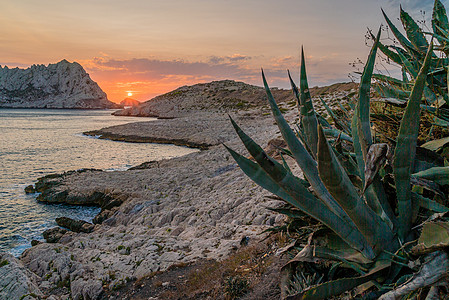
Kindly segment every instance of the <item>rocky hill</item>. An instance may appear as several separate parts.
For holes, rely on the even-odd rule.
[[[141,103],[140,102],[134,99],[127,97],[129,98],[126,98],[120,102],[120,105],[123,106],[137,106]]]
[[[6,66],[0,68],[0,107],[7,108],[76,108],[80,109],[107,108],[119,108],[119,106],[109,101],[106,94],[100,88],[97,83],[93,81],[80,64],[75,62],[71,63],[66,60],[63,60],[55,64],[43,65],[34,65],[26,69],[15,68],[11,69]]]
[[[213,82],[188,86],[184,86],[165,94],[158,96],[135,107],[129,108],[115,112],[114,115],[125,116],[157,117],[162,118],[170,118],[186,116],[193,112],[203,111],[227,113],[234,111],[246,110],[267,105],[265,90],[261,87],[251,85],[241,82],[231,80],[213,81]],[[312,96],[316,96],[320,95],[325,98],[327,94],[334,94],[345,91],[349,91],[357,87],[357,83],[338,83],[327,87],[313,88],[310,89]],[[278,103],[290,103],[293,99],[291,90],[273,88],[272,93]],[[294,100],[292,105],[295,105]]]

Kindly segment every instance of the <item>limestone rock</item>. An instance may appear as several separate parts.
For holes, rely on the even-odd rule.
[[[85,71],[81,65],[75,62],[69,63],[66,59],[55,64],[43,65],[34,65],[26,69],[0,67],[0,107],[19,108],[118,108],[119,106],[109,101],[107,96]]]
[[[93,231],[94,225],[85,221],[81,220],[76,220],[66,217],[58,217],[60,218],[56,218],[56,222],[59,226],[67,228],[72,231],[75,232],[80,232],[89,233]]]
[[[71,286],[72,299],[76,300],[81,299],[79,300],[86,299],[94,299],[92,300],[98,299],[102,292],[103,292],[102,283],[100,280],[88,280],[78,279],[71,282],[70,288]]]
[[[43,236],[47,243],[57,243],[67,231],[67,230],[64,229],[59,227],[55,227],[42,232]]]
[[[32,295],[39,297],[44,296],[37,285],[38,278],[36,275],[25,268],[22,263],[9,254],[4,253],[0,253],[0,299],[9,299],[13,300],[17,299],[35,299]]]

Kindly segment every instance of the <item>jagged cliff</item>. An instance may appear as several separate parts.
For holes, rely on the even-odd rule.
[[[106,94],[100,88],[97,83],[93,81],[80,64],[76,62],[71,63],[66,60],[63,60],[55,64],[43,65],[34,65],[26,69],[4,67],[0,66],[0,107],[9,108],[84,108],[88,109],[97,108],[118,108],[118,105],[109,101]]]

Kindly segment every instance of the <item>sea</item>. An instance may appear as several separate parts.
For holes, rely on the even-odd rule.
[[[5,251],[17,256],[30,247],[31,239],[43,240],[42,232],[56,226],[55,218],[63,216],[90,221],[99,213],[99,208],[63,205],[59,204],[43,204],[36,201],[37,194],[25,194],[24,188],[36,182],[37,178],[50,174],[86,168],[94,168],[106,171],[122,171],[147,161],[158,160],[186,155],[197,150],[168,144],[132,143],[111,141],[85,136],[81,132],[127,123],[154,120],[150,118],[124,117],[112,116],[112,110],[26,109],[0,109],[0,251]]]

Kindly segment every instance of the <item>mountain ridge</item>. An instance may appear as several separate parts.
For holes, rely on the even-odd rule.
[[[89,75],[79,63],[75,62],[71,63],[64,59],[59,62],[46,66],[42,64],[38,65],[33,65],[28,68],[10,68],[6,66],[0,66],[0,107],[5,108],[66,108],[89,109],[119,108],[120,106],[108,100],[106,93],[102,91],[98,84],[91,79]]]

